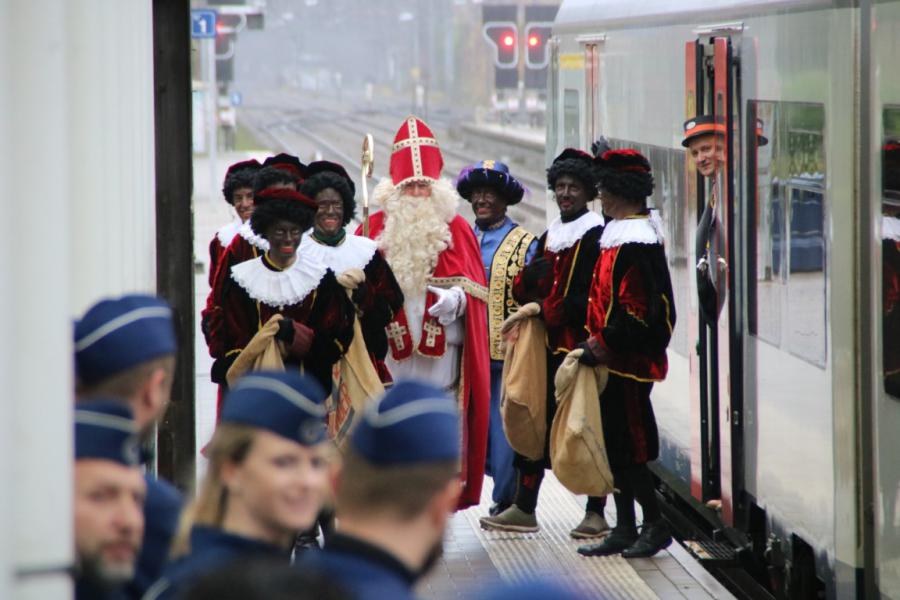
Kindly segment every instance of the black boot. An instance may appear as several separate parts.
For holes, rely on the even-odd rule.
[[[639,539],[635,527],[621,527],[616,526],[608,536],[604,538],[601,542],[578,547],[577,552],[585,556],[605,556],[617,554],[630,547]]]
[[[628,548],[622,551],[623,558],[638,558],[651,557],[661,550],[669,546],[672,541],[671,533],[667,523],[661,518],[652,523],[645,523],[642,532],[636,542]]]

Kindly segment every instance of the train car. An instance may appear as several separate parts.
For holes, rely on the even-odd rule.
[[[586,148],[602,134],[616,147],[636,147],[650,158],[657,183],[651,202],[663,220],[679,318],[669,350],[670,375],[652,391],[661,437],[661,456],[655,468],[668,517],[688,546],[738,593],[750,597],[900,598],[900,412],[897,395],[897,266],[898,164],[892,157],[900,144],[900,1],[852,2],[836,0],[564,0],[553,27],[548,100],[547,158],[568,146]],[[696,282],[698,218],[711,201],[720,224],[720,315],[706,318],[700,309]],[[698,115],[713,115],[723,126],[724,163],[713,182],[702,179],[682,146],[683,122]]]

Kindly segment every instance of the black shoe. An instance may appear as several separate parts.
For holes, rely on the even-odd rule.
[[[671,533],[667,524],[663,519],[659,519],[651,524],[645,524],[638,540],[628,548],[621,552],[624,558],[639,558],[650,557],[669,546],[672,541]]]
[[[499,502],[493,504],[489,509],[489,516],[496,516],[510,507],[512,503],[504,502]]]
[[[639,539],[636,529],[632,527],[620,528],[616,526],[608,536],[604,538],[601,542],[578,547],[577,552],[585,556],[605,556],[617,554],[630,547]]]

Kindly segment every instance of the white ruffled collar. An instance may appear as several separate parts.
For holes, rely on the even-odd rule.
[[[327,266],[305,254],[298,253],[293,265],[282,271],[274,271],[263,264],[264,256],[240,263],[231,268],[231,277],[252,299],[280,309],[302,302],[318,285],[328,270]]]
[[[240,236],[252,245],[264,251],[268,251],[270,248],[269,242],[257,234],[253,231],[250,225],[250,220],[242,224],[238,232]]]
[[[580,217],[572,221],[564,223],[559,216],[552,222],[548,229],[545,245],[545,249],[555,253],[569,248],[579,241],[587,231],[595,227],[604,223],[603,217],[595,212],[589,211]]]
[[[222,227],[217,231],[216,236],[223,247],[227,248],[239,231],[243,224],[243,222],[239,220],[235,220]]]
[[[663,239],[661,223],[657,214],[654,210],[650,215],[645,215],[610,221],[605,227],[600,242],[600,248],[611,248],[620,246],[627,243],[649,244],[663,244]]]
[[[883,216],[882,221],[882,239],[887,240],[891,240],[896,242],[900,242],[900,217],[895,217]]]
[[[312,237],[312,230],[304,233],[298,252],[308,256],[311,260],[325,265],[338,275],[351,268],[364,269],[372,259],[377,249],[377,243],[369,238],[348,234],[338,246],[330,246],[319,242]]]

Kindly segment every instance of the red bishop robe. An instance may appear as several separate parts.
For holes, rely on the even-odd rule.
[[[490,364],[486,315],[487,284],[479,246],[470,225],[458,214],[449,224],[452,237],[449,248],[441,253],[429,283],[438,287],[458,286],[466,293],[467,305],[465,313],[465,336],[463,345],[458,400],[462,416],[463,444],[462,477],[464,488],[458,504],[459,509],[479,505],[486,457],[490,395]],[[376,239],[384,229],[385,213],[381,210],[370,217],[369,237]],[[440,327],[435,318],[428,316],[428,308],[436,301],[435,294],[427,293],[424,327]],[[403,327],[405,312],[401,310],[388,326]],[[419,352],[428,353],[422,343],[427,338],[423,334]],[[360,226],[355,234],[363,235]]]

